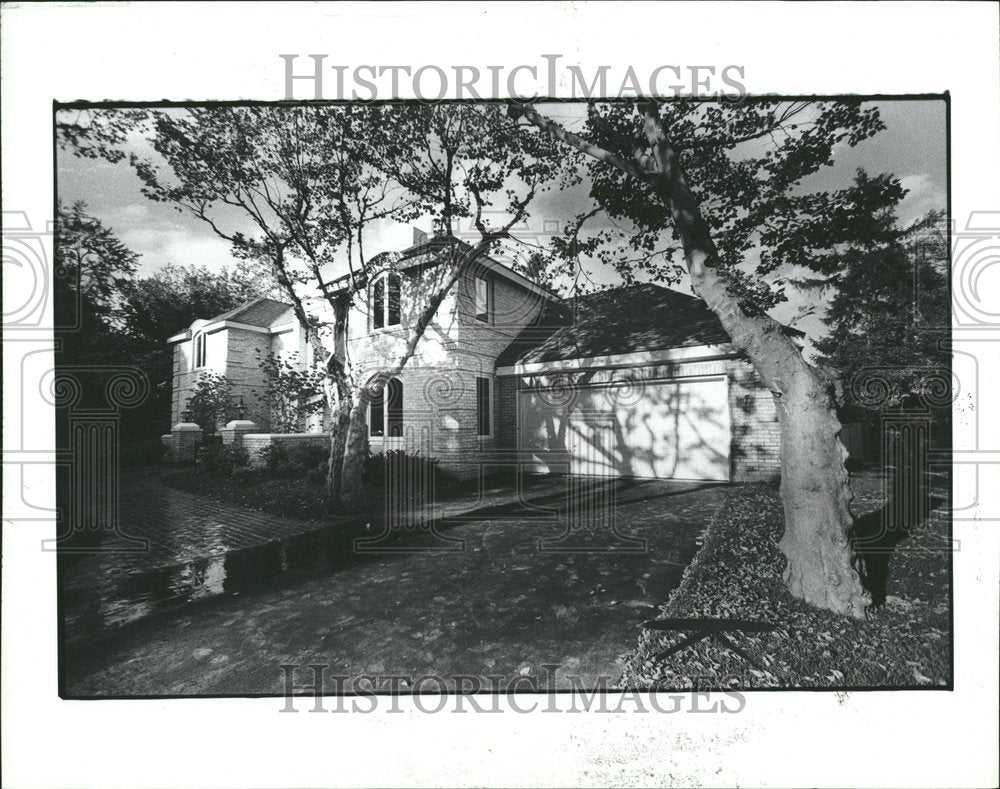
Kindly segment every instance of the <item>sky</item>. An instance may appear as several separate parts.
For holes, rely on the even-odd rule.
[[[115,163],[79,158],[67,151],[57,152],[57,195],[64,204],[84,200],[90,213],[112,228],[124,244],[141,255],[139,275],[146,275],[167,264],[202,265],[216,271],[233,263],[228,242],[217,237],[208,225],[165,204],[152,202],[141,194],[139,181],[126,161]],[[807,185],[821,190],[845,187],[860,167],[872,174],[893,173],[909,191],[900,208],[900,218],[904,225],[932,208],[946,208],[946,143],[945,104],[943,100],[897,101],[876,102],[887,129],[852,148],[843,143],[834,150],[834,163],[810,178]],[[554,220],[564,223],[589,207],[585,185],[573,190],[547,193],[535,202],[524,233],[527,239],[535,241]],[[813,339],[823,334],[822,303],[813,315],[798,317],[803,305],[815,305],[817,295],[789,293],[790,299],[771,313],[779,321],[795,324]],[[382,223],[365,242],[369,256],[378,252],[401,250],[412,244],[413,227]],[[571,129],[581,127],[584,115],[583,104],[538,105],[541,112]],[[617,284],[618,275],[594,262],[584,267],[596,284]],[[131,148],[141,155],[150,151],[143,139],[132,139]],[[672,287],[690,293],[689,283],[682,281]],[[413,223],[425,231],[430,229],[429,220]],[[341,273],[332,265],[331,276]]]

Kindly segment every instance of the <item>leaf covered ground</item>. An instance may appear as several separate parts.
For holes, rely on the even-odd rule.
[[[945,687],[951,685],[950,548],[947,512],[939,508],[895,547],[890,560],[886,601],[869,620],[855,620],[812,607],[790,596],[781,579],[785,561],[777,545],[784,523],[777,485],[742,485],[733,488],[715,520],[707,527],[702,547],[657,618],[737,618],[761,620],[778,625],[774,632],[754,634],[728,633],[729,637],[759,665],[755,667],[713,639],[703,640],[660,661],[655,656],[680,641],[688,633],[643,630],[637,647],[621,658],[625,687],[676,689],[686,688],[877,687]],[[854,515],[875,511],[882,507],[882,482],[876,474],[852,477]]]

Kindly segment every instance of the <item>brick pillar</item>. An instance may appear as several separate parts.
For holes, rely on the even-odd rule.
[[[180,422],[172,426],[170,446],[170,460],[175,463],[192,463],[195,458],[196,448],[201,441],[203,431],[197,424],[188,422]]]
[[[248,433],[252,433],[258,431],[258,426],[253,422],[249,420],[233,420],[228,423],[219,431],[224,445],[232,444],[239,446],[243,444],[243,436]]]

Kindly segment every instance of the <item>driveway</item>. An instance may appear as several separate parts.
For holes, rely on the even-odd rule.
[[[635,643],[638,623],[654,615],[694,555],[699,534],[724,500],[725,485],[631,480],[600,482],[583,478],[553,478],[524,497],[489,500],[404,544],[375,542],[338,565],[284,575],[243,590],[202,600],[130,625],[100,644],[79,644],[65,651],[64,696],[283,693],[282,664],[324,664],[329,676],[346,675],[348,688],[359,675],[444,677],[451,687],[457,674],[475,676],[484,688],[519,677],[546,678],[545,665],[558,664],[554,686],[566,688],[574,675],[586,687],[594,687],[602,676],[611,684],[619,674],[616,658]]]

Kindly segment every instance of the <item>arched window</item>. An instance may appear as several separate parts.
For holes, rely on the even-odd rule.
[[[401,276],[395,272],[389,272],[380,276],[373,282],[371,288],[370,311],[373,330],[398,325],[401,321]]]
[[[194,369],[205,367],[206,363],[206,339],[204,334],[199,332],[194,336],[194,350],[193,365]]]
[[[403,413],[404,391],[402,382],[396,378],[392,378],[384,389],[371,398],[369,412],[369,434],[373,437],[380,437],[401,438],[403,434]]]

